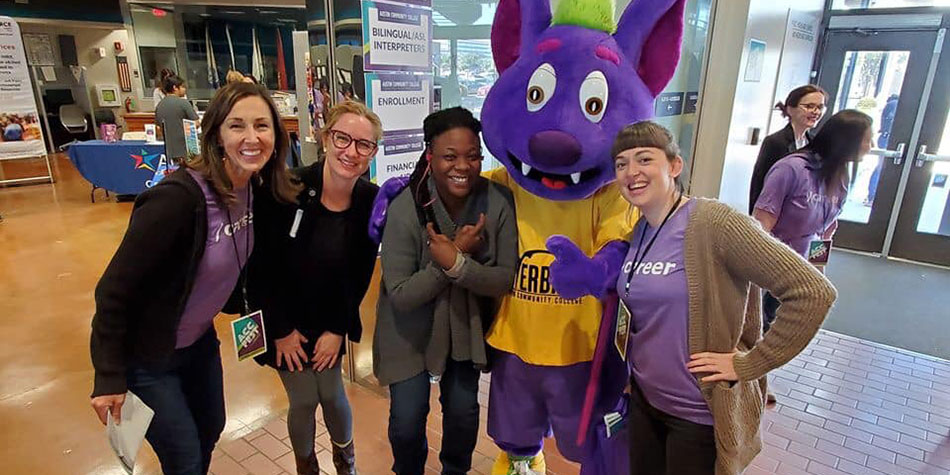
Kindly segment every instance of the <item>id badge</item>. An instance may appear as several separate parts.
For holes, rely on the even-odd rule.
[[[629,337],[631,314],[628,308],[624,302],[620,299],[618,306],[614,343],[623,361],[626,361],[627,351],[627,345]]]
[[[240,361],[257,356],[267,351],[266,338],[265,330],[262,311],[259,310],[231,321],[235,349],[238,360]]]
[[[809,245],[807,257],[809,263],[818,267],[826,266],[828,262],[833,241],[831,240],[812,240]]]

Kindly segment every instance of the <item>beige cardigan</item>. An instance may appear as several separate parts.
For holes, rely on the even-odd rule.
[[[714,200],[694,198],[697,202],[686,229],[684,247],[689,297],[689,349],[691,354],[708,351],[723,353],[738,349],[734,362],[739,381],[731,385],[725,382],[699,384],[713,416],[717,451],[716,475],[740,474],[761,450],[759,427],[765,404],[766,374],[797,356],[814,337],[836,298],[836,290],[824,276],[798,254],[766,233],[752,218]],[[762,338],[761,303],[758,287],[768,289],[782,304],[766,338]]]

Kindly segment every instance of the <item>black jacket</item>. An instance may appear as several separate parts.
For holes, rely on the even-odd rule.
[[[96,312],[93,318],[90,347],[95,376],[92,396],[126,393],[126,370],[132,365],[158,369],[167,364],[175,349],[177,328],[190,294],[197,269],[204,252],[207,235],[206,202],[201,188],[182,167],[157,185],[137,196],[125,236],[95,289]]]
[[[765,178],[772,167],[779,160],[797,150],[792,126],[790,122],[788,125],[779,131],[768,136],[763,140],[754,168],[750,186],[749,214],[753,212],[755,204],[764,186]],[[810,133],[806,132],[806,145],[811,139]]]
[[[247,268],[249,301],[252,308],[263,310],[268,352],[257,357],[258,363],[275,367],[276,359],[274,340],[285,337],[296,329],[309,340],[303,347],[310,357],[318,337],[325,331],[348,337],[350,341],[359,342],[362,334],[359,306],[368,288],[376,261],[378,246],[369,239],[367,229],[373,202],[379,188],[365,179],[358,180],[354,188],[349,209],[337,215],[342,217],[343,229],[322,229],[317,227],[328,211],[321,205],[323,161],[295,171],[304,187],[298,196],[298,204],[279,203],[266,193],[255,194],[254,212],[255,220],[255,247]],[[327,264],[310,256],[328,252],[342,252],[345,265],[338,269],[329,269]],[[341,249],[314,249],[323,243],[325,238],[330,241],[346,243]],[[299,209],[302,213],[295,237],[289,235]],[[330,239],[328,233],[342,233]]]

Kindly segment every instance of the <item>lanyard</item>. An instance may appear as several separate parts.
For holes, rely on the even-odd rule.
[[[231,232],[231,240],[235,254],[239,271],[239,276],[242,292],[242,297],[245,310],[245,315],[250,314],[250,308],[247,296],[247,280],[245,267],[249,259],[250,249],[249,240],[250,242],[250,230],[245,227],[245,233],[246,237],[244,267],[242,264],[236,242],[234,224],[232,220],[229,205],[225,205],[226,212]],[[245,213],[246,214],[251,212],[251,198],[252,190],[249,183],[247,191],[247,197]]]
[[[682,199],[683,194],[681,191],[674,204],[670,209],[667,214],[641,254],[640,253],[647,229],[648,223],[645,223],[644,229],[639,241],[634,257],[634,261],[626,280],[625,289],[625,294],[629,295],[631,282],[636,270],[648,253],[664,226],[678,207]]]

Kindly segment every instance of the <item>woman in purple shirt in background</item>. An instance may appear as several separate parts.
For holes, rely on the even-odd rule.
[[[207,474],[212,452],[225,424],[225,413],[221,359],[213,320],[229,300],[253,246],[253,222],[251,180],[266,176],[267,191],[280,201],[293,202],[297,189],[290,181],[284,160],[290,143],[276,107],[262,87],[238,82],[219,89],[201,123],[204,133],[200,154],[137,198],[125,236],[95,290],[96,312],[92,320],[91,353],[95,379],[91,404],[103,425],[110,416],[119,424],[127,390],[133,393],[155,412],[145,437],[158,456],[164,474]]]
[[[813,240],[830,240],[837,228],[837,221],[848,193],[847,162],[857,161],[871,150],[872,119],[864,113],[851,109],[838,112],[826,122],[808,145],[778,161],[768,172],[761,194],[754,205],[753,216],[762,224],[763,228],[806,258],[810,244]],[[764,316],[764,332],[768,330],[774,320],[779,301],[766,292],[763,300]]]

